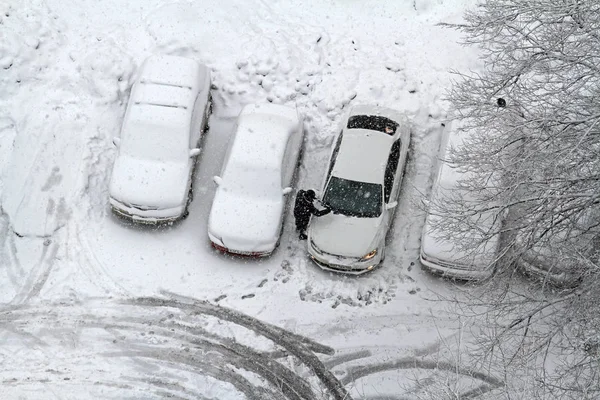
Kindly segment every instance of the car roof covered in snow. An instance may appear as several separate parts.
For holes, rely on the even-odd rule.
[[[385,169],[392,144],[398,139],[410,135],[410,129],[405,117],[399,112],[388,108],[369,105],[357,105],[352,107],[343,122],[342,140],[332,173],[333,176],[351,180],[372,183],[383,183]],[[356,116],[367,116],[376,117],[376,121],[365,120],[366,125],[350,123]],[[386,133],[379,122],[385,121],[386,118],[395,124],[393,133]]]
[[[394,140],[392,137],[375,131],[360,129],[343,130],[343,136],[332,173],[333,176],[356,181],[383,184],[384,173],[389,153]]]
[[[269,104],[265,105],[261,104],[257,105],[252,104],[245,107],[238,117],[238,126],[232,144],[229,162],[230,165],[280,170],[289,137],[298,130],[299,120],[295,109],[285,106]]]
[[[140,69],[139,77],[133,86],[125,119],[123,123],[122,134],[123,138],[131,143],[128,139],[143,140],[146,135],[161,134],[170,139],[186,141],[190,133],[194,103],[204,81],[207,72],[205,67],[193,60],[181,57],[160,55],[147,58]]]

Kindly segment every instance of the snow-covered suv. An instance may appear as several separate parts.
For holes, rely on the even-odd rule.
[[[370,271],[383,261],[385,253],[385,238],[392,221],[399,193],[411,135],[410,127],[404,116],[398,112],[387,108],[368,106],[355,106],[350,111],[336,140],[331,156],[328,170],[324,180],[322,202],[333,211],[328,215],[312,219],[308,231],[308,252],[315,263],[324,269],[351,274],[360,274]]]
[[[148,57],[142,65],[138,79],[133,85],[122,127],[120,137],[113,140],[119,151],[114,163],[109,187],[110,203],[114,212],[131,220],[144,223],[151,223],[173,221],[186,216],[192,188],[192,174],[195,167],[195,158],[200,152],[199,141],[207,126],[211,106],[210,95],[210,72],[208,68],[191,59],[181,57],[161,55]]]

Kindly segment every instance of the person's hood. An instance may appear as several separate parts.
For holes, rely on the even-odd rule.
[[[139,205],[160,208],[171,208],[185,204],[188,188],[188,181],[190,174],[191,164],[179,163],[168,163],[135,159],[125,156],[120,156],[115,160],[110,183],[110,195],[118,201],[133,205]]]
[[[377,247],[383,233],[382,216],[375,218],[366,218],[352,217],[331,213],[321,217],[312,217],[308,232],[310,240],[322,251],[329,254],[351,257],[362,257]]]
[[[219,187],[216,192],[209,217],[209,233],[223,242],[224,246],[234,251],[253,252],[258,252],[274,250],[281,231],[281,226],[284,207],[283,199],[276,199],[242,196],[238,196],[223,187]]]

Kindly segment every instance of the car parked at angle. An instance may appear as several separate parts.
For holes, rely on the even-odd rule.
[[[109,186],[110,204],[115,213],[136,222],[145,223],[171,222],[187,216],[187,209],[192,193],[192,177],[197,157],[200,153],[199,145],[202,134],[207,128],[212,103],[210,93],[211,79],[209,69],[194,60],[177,56],[155,55],[146,59],[140,69],[139,75],[133,86],[122,125],[120,137],[115,137],[113,141],[118,151],[113,167]]]
[[[484,280],[492,275],[495,261],[499,246],[499,240],[498,235],[494,235],[488,240],[483,241],[485,232],[492,232],[501,221],[493,210],[470,217],[477,230],[470,231],[467,236],[470,242],[482,244],[471,251],[462,250],[460,244],[464,237],[445,232],[439,232],[433,228],[447,217],[437,206],[444,204],[444,199],[455,198],[459,196],[465,201],[469,201],[471,197],[468,192],[460,187],[459,182],[468,178],[468,173],[459,171],[456,167],[446,159],[450,149],[461,146],[465,138],[465,134],[458,131],[458,120],[448,124],[443,136],[439,154],[437,174],[432,189],[428,211],[422,233],[420,256],[420,261],[422,265],[432,272],[449,278],[461,280]]]
[[[308,238],[307,244],[309,255],[315,263],[325,270],[358,275],[372,270],[385,259],[385,238],[392,222],[406,163],[411,133],[410,125],[401,113],[387,108],[362,105],[353,107],[343,121],[341,130],[337,137],[330,157],[329,166],[324,178],[321,202],[333,211],[328,215],[312,219],[307,232]]]
[[[213,178],[218,187],[216,191],[209,217],[208,228],[208,235],[213,247],[224,252],[246,256],[268,256],[273,252],[279,243],[287,200],[287,195],[292,192],[292,185],[299,160],[303,143],[303,126],[295,108],[272,104],[252,104],[244,107],[239,116],[223,162],[221,174]]]

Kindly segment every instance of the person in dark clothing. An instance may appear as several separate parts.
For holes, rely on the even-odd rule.
[[[311,215],[318,217],[325,215],[332,211],[328,208],[320,210],[315,207],[314,202],[316,198],[316,193],[312,190],[299,190],[296,197],[294,208],[294,214],[296,225],[296,230],[300,232],[299,239],[303,240],[307,239],[306,230],[308,226]]]

